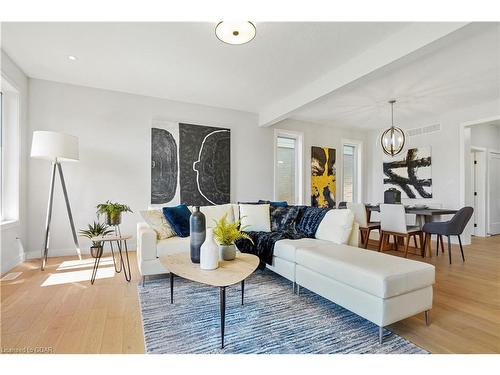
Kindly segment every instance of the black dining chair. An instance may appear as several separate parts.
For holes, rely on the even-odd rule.
[[[442,242],[442,236],[447,236],[448,240],[449,263],[451,264],[451,247],[450,236],[457,236],[458,238],[463,262],[465,262],[464,254],[460,235],[462,234],[474,211],[472,207],[462,207],[449,221],[443,222],[430,222],[425,224],[422,229],[426,235],[425,240],[430,240],[431,235],[434,234],[438,235],[438,247],[441,238],[441,247],[443,247]]]
[[[338,203],[337,208],[340,209],[346,209],[347,207],[347,202],[343,201],[342,201]]]

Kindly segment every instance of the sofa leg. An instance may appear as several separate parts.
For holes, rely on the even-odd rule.
[[[292,290],[294,295],[295,294],[296,286],[295,280],[292,285]]]
[[[383,327],[381,326],[379,326],[379,344],[382,344],[383,340]]]
[[[428,327],[431,323],[430,310],[427,310],[424,312],[425,316],[425,322]]]
[[[297,288],[296,291],[297,289],[297,296],[299,296],[300,292],[300,285],[298,284],[296,284]]]
[[[144,288],[146,276],[144,274],[142,277],[142,281],[141,286],[143,286]]]

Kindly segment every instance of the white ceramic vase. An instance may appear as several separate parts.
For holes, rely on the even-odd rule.
[[[207,229],[206,234],[206,238],[200,249],[200,268],[204,270],[213,270],[218,268],[219,258],[219,248],[217,244],[214,239],[213,233],[213,229]]]

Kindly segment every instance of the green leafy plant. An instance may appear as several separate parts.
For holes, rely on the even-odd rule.
[[[234,244],[235,241],[239,239],[246,239],[250,240],[253,245],[253,240],[247,234],[240,231],[240,220],[230,224],[227,220],[227,213],[219,220],[214,220],[216,225],[213,231],[214,237],[215,239],[220,245],[227,246]],[[243,230],[246,226],[241,227]]]
[[[104,236],[113,232],[113,230],[109,229],[108,225],[97,222],[94,221],[93,224],[88,224],[88,229],[81,229],[79,232],[81,236],[85,237],[90,239],[97,236]],[[102,243],[102,241],[92,241],[92,246],[95,247],[101,247]]]
[[[108,200],[104,203],[99,204],[96,206],[97,210],[97,215],[106,214],[107,216],[107,220],[108,224],[112,224],[119,223],[120,219],[121,212],[133,212],[129,206],[120,203],[112,202]]]

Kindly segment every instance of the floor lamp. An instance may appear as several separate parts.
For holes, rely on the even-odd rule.
[[[79,161],[79,153],[78,138],[70,135],[49,131],[34,131],[31,152],[31,157],[41,159],[49,160],[52,164],[51,178],[48,202],[45,231],[44,246],[42,256],[41,270],[44,270],[47,261],[53,202],[54,184],[57,170],[60,178],[73,237],[74,242],[79,259],[81,260],[81,253],[75,229],[69,201],[66,187],[61,164],[62,161]]]

